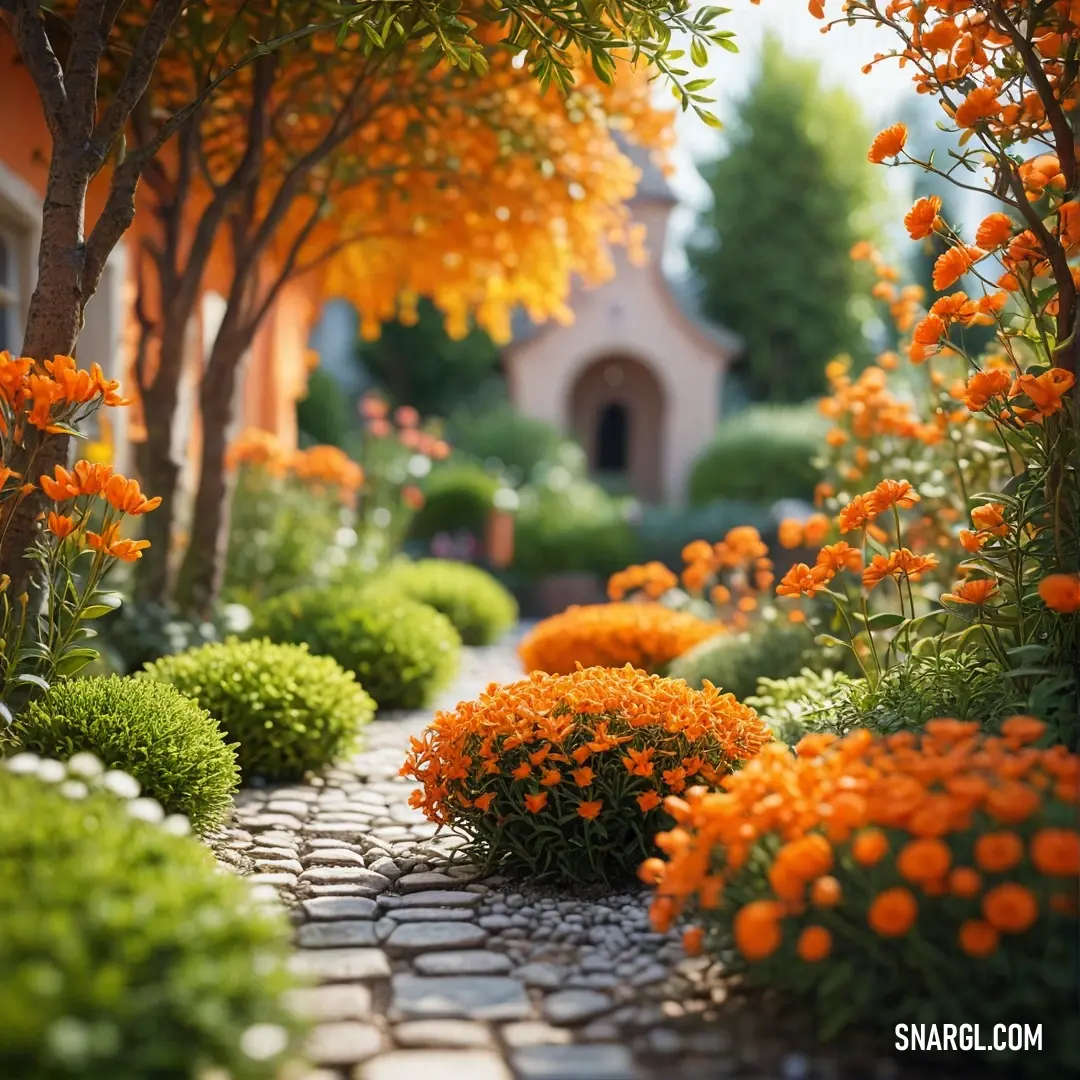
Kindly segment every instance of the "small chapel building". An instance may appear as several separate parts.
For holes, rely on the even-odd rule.
[[[521,413],[553,424],[577,439],[585,449],[593,475],[647,503],[681,503],[692,465],[717,432],[725,373],[742,346],[736,335],[697,316],[688,295],[666,279],[660,267],[671,213],[678,203],[661,171],[642,151],[628,151],[642,174],[632,208],[635,219],[646,227],[647,265],[635,267],[623,251],[615,252],[616,276],[594,289],[575,286],[570,303],[575,316],[572,325],[534,324],[522,311],[515,320],[513,338],[502,354],[511,403]]]

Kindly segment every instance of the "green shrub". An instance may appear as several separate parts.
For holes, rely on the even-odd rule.
[[[760,504],[747,502],[714,502],[708,505],[695,507],[653,506],[643,507],[639,519],[632,525],[638,546],[638,560],[642,562],[658,561],[671,568],[683,568],[681,553],[685,546],[695,540],[705,538],[713,542],[721,540],[733,527],[747,525],[755,527],[766,540],[775,526],[768,509]]]
[[[454,625],[466,645],[485,645],[494,643],[515,624],[518,612],[517,604],[512,595],[492,575],[477,567],[448,560],[429,559],[411,563],[403,562],[394,565],[378,580],[414,600],[426,604],[447,616]]]
[[[285,967],[290,935],[283,919],[253,902],[252,890],[240,877],[216,872],[213,856],[201,843],[135,817],[120,800],[105,791],[88,791],[82,780],[66,779],[57,787],[0,769],[0,1075],[16,1080],[145,1080],[225,1074],[237,1080],[275,1080],[296,1042],[295,1022],[281,1002],[292,981]]]
[[[227,744],[219,724],[207,711],[174,688],[118,676],[69,680],[55,683],[41,699],[34,702],[15,720],[14,733],[20,749],[65,760],[80,752],[91,752],[110,768],[123,770],[138,780],[146,795],[157,800],[167,812],[185,814],[197,832],[204,832],[218,825],[226,814],[239,779],[235,746]]]
[[[280,643],[306,643],[314,654],[331,657],[354,674],[380,709],[413,709],[425,706],[439,690],[447,686],[457,672],[462,641],[450,620],[430,607],[402,596],[366,596],[364,591],[312,588],[296,590],[271,600],[256,611],[248,637],[265,637]]]
[[[238,764],[244,777],[258,776],[270,780],[290,780],[327,766],[354,747],[360,727],[374,715],[374,704],[352,674],[328,656],[312,656],[305,645],[278,645],[270,642],[228,640],[162,659],[146,667],[145,678],[171,684],[217,718],[229,738],[237,741]]]
[[[738,634],[726,634],[704,641],[673,661],[668,671],[671,677],[684,679],[692,686],[700,687],[706,679],[726,692],[732,693],[741,701],[753,694],[760,678],[785,678],[797,674],[801,668],[820,656],[807,628],[782,621],[761,622],[752,630]]]
[[[833,700],[842,693],[842,686],[853,681],[846,675],[827,669],[818,672],[804,667],[797,675],[778,679],[764,677],[759,679],[755,694],[745,699],[745,703],[757,711],[762,720],[767,723],[777,739],[793,746],[807,733],[821,729],[822,720]]]
[[[438,534],[466,532],[478,537],[483,536],[488,518],[494,506],[496,493],[503,486],[498,477],[475,465],[450,464],[434,470],[423,484],[424,505],[416,512],[409,526],[408,540],[428,542]]]
[[[828,425],[813,405],[803,406],[757,406],[749,408],[722,423],[714,439],[697,460],[691,473],[689,491],[692,504],[701,505],[717,500],[739,500],[770,504],[784,498],[810,500],[821,471],[812,463],[820,451]]]
[[[524,480],[528,480],[539,465],[556,461],[562,448],[569,440],[557,427],[542,420],[524,415],[505,403],[480,413],[472,412],[453,418],[448,426],[447,437],[456,449],[482,462],[495,461],[502,467],[516,473]]]
[[[611,497],[600,485],[573,477],[569,469],[558,466],[541,481],[521,489],[521,502],[515,523],[513,572],[525,578],[536,579],[547,575],[571,573],[589,573],[605,578],[637,560],[638,546],[628,517],[626,501]]]

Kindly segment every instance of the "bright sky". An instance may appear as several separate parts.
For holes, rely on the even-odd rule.
[[[910,71],[901,71],[895,62],[885,62],[864,76],[860,68],[878,52],[885,51],[892,45],[885,32],[866,24],[836,26],[826,34],[820,34],[823,23],[809,15],[805,0],[764,0],[756,7],[747,0],[730,0],[732,11],[718,20],[717,26],[734,31],[740,54],[730,54],[716,48],[708,73],[716,80],[709,93],[717,99],[713,111],[724,121],[730,113],[730,103],[743,96],[755,71],[761,42],[769,30],[779,36],[793,56],[819,59],[825,83],[844,86],[862,102],[867,121],[874,130],[897,121],[901,108],[915,97]],[[722,144],[723,134],[706,127],[691,111],[679,117],[677,130],[679,139],[676,161],[677,172],[671,183],[677,195],[689,207],[700,204],[708,190],[692,167],[693,159],[712,156]],[[680,245],[693,221],[692,209],[680,209],[673,218],[671,248],[664,263],[672,273],[684,266]],[[901,191],[911,176],[896,176],[905,170],[892,170]]]

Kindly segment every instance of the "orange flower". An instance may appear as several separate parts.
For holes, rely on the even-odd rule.
[[[473,801],[474,806],[484,812],[488,811],[496,796],[495,792],[490,792],[476,797]]]
[[[952,592],[942,594],[941,599],[945,601],[976,606],[983,606],[998,593],[998,587],[995,581],[990,578],[968,580],[956,585]]]
[[[974,508],[971,512],[972,521],[979,530],[998,537],[1006,536],[1010,529],[1003,516],[1004,503],[988,503]]]
[[[969,867],[958,867],[949,875],[948,884],[949,890],[953,895],[963,898],[971,898],[978,894],[982,884],[982,880],[979,874],[973,869]]]
[[[844,534],[866,526],[873,520],[877,512],[871,495],[866,494],[857,496],[839,512],[838,523],[841,533]]]
[[[640,810],[645,813],[659,806],[662,801],[657,791],[651,790],[636,796],[636,801]]]
[[[50,511],[47,516],[47,530],[62,540],[71,535],[75,528],[75,523],[73,519],[70,515],[61,515]]]
[[[940,880],[947,874],[951,861],[951,852],[945,843],[938,839],[928,838],[911,841],[899,852],[896,862],[897,870],[906,880],[917,883],[924,883]]]
[[[783,905],[775,901],[757,900],[744,905],[736,914],[733,923],[736,946],[745,958],[752,961],[765,959],[779,948],[782,938],[780,923],[784,910]]]
[[[942,206],[941,200],[936,194],[918,199],[904,218],[904,223],[910,237],[914,240],[920,240],[932,234],[937,218]]]
[[[787,518],[780,522],[778,529],[778,540],[782,547],[789,550],[799,547],[803,541],[803,526],[801,522],[795,519]]]
[[[579,804],[577,814],[582,818],[588,820],[594,820],[600,813],[604,805],[602,800],[584,801]]]
[[[869,495],[876,513],[880,514],[893,507],[910,508],[920,501],[920,496],[907,480],[891,480],[887,479],[881,481]]]
[[[544,809],[548,800],[548,792],[542,792],[542,793],[526,795],[524,800],[526,808],[529,812],[535,814]]]
[[[822,586],[821,578],[805,563],[796,563],[782,578],[776,589],[776,595],[790,597],[807,596],[812,598]]]
[[[1080,610],[1080,574],[1053,574],[1041,579],[1038,590],[1039,596],[1047,607],[1062,614],[1070,614]]]
[[[997,930],[986,921],[970,919],[963,922],[960,928],[958,938],[960,945],[964,952],[971,956],[979,958],[988,956],[995,952],[998,946],[999,938]]]
[[[1011,379],[1007,372],[1000,370],[976,372],[966,383],[964,399],[967,407],[971,412],[977,412],[985,408],[992,398],[1005,396],[1011,385]]]
[[[90,548],[111,557],[127,562],[133,562],[142,557],[142,552],[151,546],[149,541],[125,539],[119,538],[119,523],[114,523],[104,530],[102,534],[87,532],[87,542]]]
[[[1026,887],[1013,882],[1006,882],[989,889],[983,899],[982,910],[986,921],[996,930],[1007,933],[1021,933],[1028,929],[1038,918],[1038,906],[1034,896]]]
[[[583,788],[589,786],[593,781],[595,777],[594,771],[591,767],[585,766],[571,772],[571,776],[577,786]]]
[[[821,543],[830,532],[832,525],[831,519],[827,515],[820,513],[815,513],[808,518],[804,526],[805,543],[810,546],[815,546]]]
[[[872,866],[879,862],[889,850],[888,839],[882,830],[875,828],[865,828],[855,835],[851,847],[852,855],[856,862],[864,866]]]
[[[987,251],[991,251],[1006,244],[1011,238],[1014,227],[1013,220],[1006,214],[995,211],[982,220],[976,232],[976,243],[978,247]]]
[[[799,936],[796,947],[797,954],[802,961],[810,963],[818,962],[827,958],[831,951],[832,941],[832,936],[826,928],[815,925],[804,927]]]
[[[819,551],[816,562],[816,568],[824,573],[834,574],[842,570],[857,572],[862,569],[862,556],[861,552],[844,541],[840,541],[834,544],[825,546]]]
[[[1006,719],[1001,726],[1002,735],[1007,739],[1019,745],[1026,745],[1038,741],[1046,731],[1047,727],[1046,723],[1034,717],[1025,715],[1015,715]]]
[[[1052,415],[1062,409],[1062,398],[1075,384],[1075,376],[1070,372],[1060,368],[1052,368],[1038,376],[1027,374],[1019,375],[1010,392],[1012,396],[1023,394],[1030,398],[1040,416],[1045,417]]]
[[[1049,876],[1075,877],[1080,871],[1080,835],[1077,831],[1060,828],[1045,828],[1038,831],[1031,840],[1031,862],[1042,873]]]
[[[985,253],[974,247],[957,247],[953,246],[942,253],[935,262],[933,273],[933,285],[936,291],[943,291],[957,282]]]
[[[156,509],[161,503],[161,497],[148,498],[141,492],[138,481],[116,474],[109,477],[104,489],[104,497],[113,508],[132,515],[141,515]]]
[[[876,896],[868,909],[868,924],[881,937],[899,937],[905,935],[914,923],[918,913],[918,905],[913,895],[907,888],[895,887],[886,890]]]
[[[1023,783],[1013,781],[1009,781],[992,788],[987,795],[985,805],[986,810],[999,821],[1008,824],[1016,824],[1027,820],[1038,808],[1040,800],[1037,792]]]
[[[623,756],[623,763],[630,774],[645,777],[653,775],[655,765],[651,762],[655,752],[655,748],[650,747],[640,750],[628,749],[627,756]]]
[[[1022,841],[1015,833],[1007,832],[985,833],[976,840],[974,851],[975,860],[980,869],[992,873],[999,873],[1012,869],[1022,858],[1024,849]]]
[[[545,771],[540,781],[541,785],[547,787],[552,787],[562,782],[562,776],[558,769],[553,768]]]
[[[883,163],[886,159],[896,157],[903,151],[906,144],[908,134],[906,125],[902,123],[897,123],[878,133],[874,139],[868,154],[868,159],[871,163],[878,164]]]
[[[690,927],[683,931],[682,939],[683,949],[688,956],[697,956],[701,954],[703,946],[704,933],[701,927]]]
[[[817,907],[827,908],[836,906],[842,900],[842,890],[840,884],[834,876],[822,876],[812,883],[810,894],[811,902]]]

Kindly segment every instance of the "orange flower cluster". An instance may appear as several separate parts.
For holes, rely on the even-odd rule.
[[[830,956],[858,967],[895,964],[902,951],[904,968],[933,979],[947,972],[937,958],[965,953],[977,963],[1001,950],[1052,955],[1051,940],[1075,953],[1080,837],[1076,815],[1080,778],[1080,759],[1061,745],[1037,749],[1046,727],[1030,716],[1006,719],[998,736],[984,735],[979,723],[935,719],[921,732],[875,737],[862,729],[846,737],[809,735],[795,750],[773,743],[713,792],[699,786],[664,803],[677,825],[655,839],[667,858],[644,861],[639,875],[658,889],[651,910],[653,926],[664,932],[680,913],[695,914],[721,943],[732,941],[745,960],[772,979],[797,978],[807,993],[805,964],[828,971],[821,961]],[[972,979],[972,969],[960,965],[957,978]],[[1019,969],[1006,964],[999,970],[1011,979]]]
[[[627,602],[572,607],[539,623],[520,643],[519,653],[527,671],[566,675],[574,672],[577,666],[619,668],[626,664],[651,671],[657,671],[700,642],[724,631],[721,626],[688,613],[675,611],[658,603],[637,603]]]
[[[450,455],[450,445],[438,436],[419,427],[420,417],[416,409],[410,406],[401,406],[395,409],[391,418],[389,405],[380,396],[368,393],[364,395],[359,404],[360,415],[365,419],[367,433],[379,440],[395,435],[398,443],[410,450],[436,460],[444,460]]]
[[[753,756],[771,738],[754,711],[707,683],[700,692],[681,682],[643,673],[630,667],[612,669],[584,668],[558,676],[538,672],[517,683],[490,687],[477,701],[462,703],[454,711],[440,712],[420,739],[413,739],[402,773],[424,785],[409,800],[434,822],[453,825],[469,834],[491,859],[525,866],[534,874],[552,873],[569,880],[602,877],[611,869],[631,874],[647,851],[663,800],[697,782],[713,784],[734,767]]]
[[[316,487],[336,488],[343,498],[352,497],[364,484],[363,468],[337,447],[320,445],[293,452],[287,451],[273,433],[257,429],[248,429],[230,447],[226,456],[227,467],[234,469],[243,466],[262,470],[275,477],[290,476]]]
[[[3,350],[0,354],[0,435],[22,442],[26,422],[44,433],[58,433],[64,431],[73,423],[101,405],[112,407],[125,405],[129,402],[119,395],[119,382],[106,379],[99,364],[92,364],[89,371],[77,368],[73,358],[60,354],[40,364],[29,358],[16,358],[9,352]]]
[[[758,609],[761,594],[770,588],[774,580],[773,563],[768,554],[768,549],[757,529],[750,526],[738,526],[731,529],[722,540],[714,544],[701,540],[693,541],[684,548],[681,555],[685,565],[681,575],[682,586],[693,596],[702,599],[707,590],[709,599],[724,623],[737,631],[749,626],[751,613]]]
[[[640,590],[650,599],[657,600],[670,590],[678,586],[679,578],[660,561],[653,561],[646,564],[630,566],[612,575],[609,579],[607,587],[608,596],[613,601],[623,601],[627,595]]]

